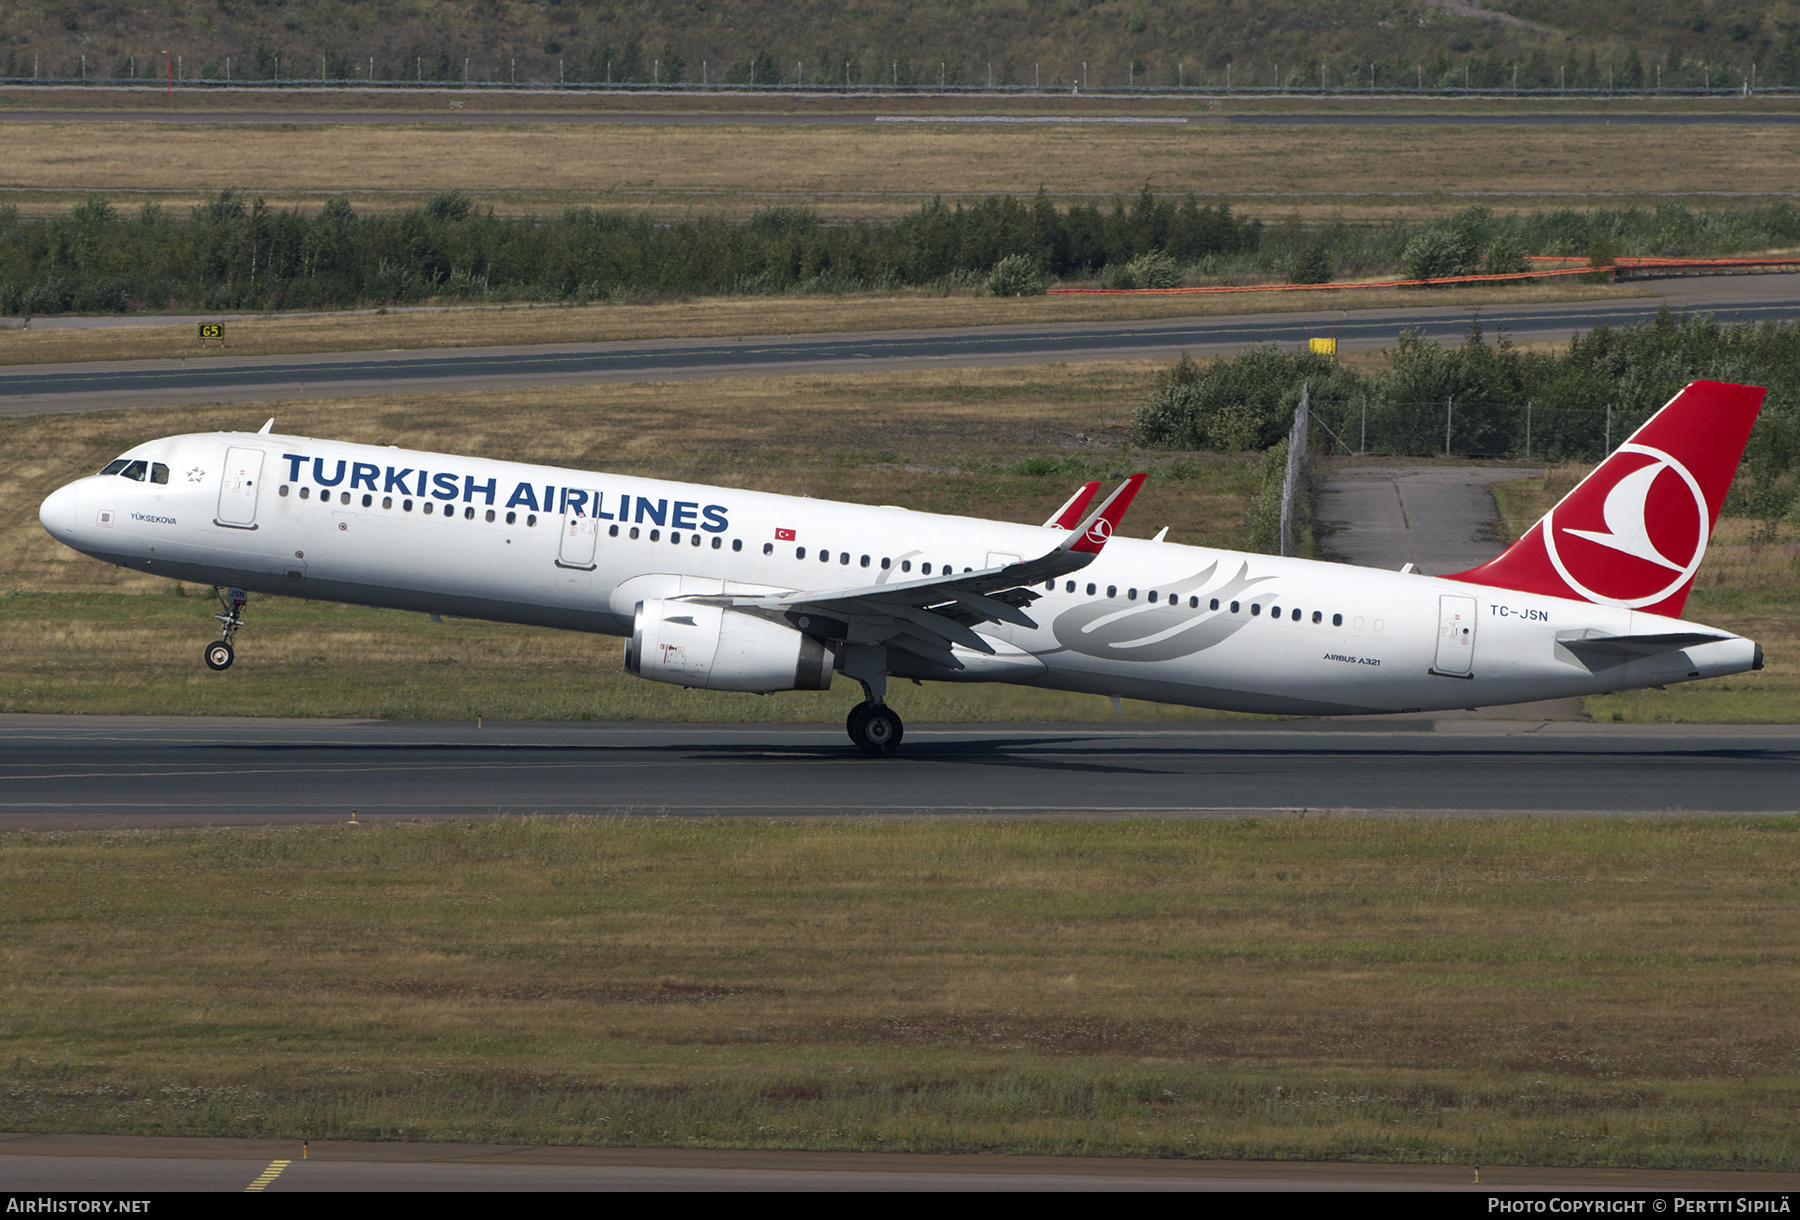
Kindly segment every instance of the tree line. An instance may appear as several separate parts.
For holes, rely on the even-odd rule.
[[[668,221],[624,211],[571,208],[554,217],[500,217],[453,190],[407,211],[360,214],[339,197],[315,213],[275,208],[227,190],[180,221],[152,202],[128,216],[98,196],[47,222],[24,222],[13,208],[0,209],[0,309],[8,313],[105,312],[137,307],[261,311],[439,300],[592,301],[662,293],[706,295],[858,290],[979,283],[1001,258],[1022,253],[1045,277],[1079,276],[1156,251],[1186,262],[1258,249],[1264,227],[1219,205],[1145,195],[1112,206],[999,196],[953,205],[934,200],[892,223],[828,224],[810,210],[773,207],[743,221],[702,217]]]
[[[743,221],[709,216],[666,220],[643,213],[575,207],[553,216],[502,217],[453,190],[410,209],[360,213],[341,197],[315,211],[275,207],[228,189],[179,218],[153,202],[127,213],[97,195],[57,217],[28,221],[12,206],[0,207],[0,312],[17,315],[162,309],[268,311],[432,302],[610,302],[652,296],[877,291],[919,287],[1035,294],[1052,282],[1095,283],[1118,288],[1277,281],[1313,283],[1372,275],[1442,276],[1523,269],[1525,254],[1580,255],[1602,264],[1616,254],[1719,255],[1800,243],[1800,209],[1787,203],[1698,211],[1676,206],[1500,215],[1476,206],[1439,220],[1367,226],[1275,224],[1237,215],[1228,204],[1142,193],[1104,203],[1002,195],[952,203],[936,199],[891,222],[832,223],[805,209],[771,207]]]

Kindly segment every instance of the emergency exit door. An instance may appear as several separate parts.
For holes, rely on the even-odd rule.
[[[1445,595],[1440,597],[1440,614],[1434,672],[1448,676],[1472,677],[1476,600],[1470,597]]]
[[[258,449],[231,447],[227,451],[225,467],[222,474],[218,508],[215,524],[239,529],[254,529],[264,453]]]

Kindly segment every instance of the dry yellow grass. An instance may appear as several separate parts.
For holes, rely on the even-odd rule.
[[[301,317],[275,315],[226,323],[227,346],[201,344],[193,324],[56,330],[0,330],[0,366],[14,364],[374,350],[608,342],[658,338],[696,338],[907,330],[956,326],[1029,325],[1276,313],[1312,313],[1333,318],[1346,309],[1484,305],[1615,299],[1652,295],[1641,286],[1576,284],[1566,280],[1537,285],[1478,287],[1432,292],[1386,289],[1160,297],[1109,296],[1002,298],[916,293],[832,297],[706,298],[663,303],[436,311]]]
[[[934,195],[1048,190],[1057,195],[1192,191],[1270,210],[1362,217],[1435,214],[1470,202],[1435,193],[1510,191],[1521,207],[1576,205],[1569,195],[1663,195],[1731,189],[1753,194],[1789,194],[1800,131],[1777,125],[1708,128],[1704,139],[1680,126],[1253,127],[1198,120],[1183,126],[937,126],[908,124],[655,126],[530,123],[452,127],[432,124],[252,126],[50,123],[5,125],[6,177],[28,206],[61,209],[74,194],[93,191],[185,204],[228,186],[279,201],[318,202],[331,193],[362,203],[405,204],[456,187],[508,212],[571,204],[741,212],[772,202],[809,203],[836,217],[891,217]]]

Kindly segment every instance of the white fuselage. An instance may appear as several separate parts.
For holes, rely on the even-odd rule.
[[[1050,528],[264,433],[197,434],[148,442],[125,456],[168,468],[166,484],[101,474],[76,481],[46,499],[40,518],[56,539],[100,560],[180,580],[285,595],[628,636],[638,601],[686,594],[775,593],[851,588],[1038,557],[1068,535]],[[1038,628],[984,624],[998,655],[967,654],[964,672],[894,669],[895,676],[990,680],[1248,712],[1330,714],[1457,708],[1606,692],[1741,672],[1755,665],[1755,645],[1735,636],[1652,657],[1594,666],[1558,643],[1578,635],[1639,636],[1696,630],[1682,620],[1432,577],[1115,537],[1088,568],[1056,581],[1026,610]]]

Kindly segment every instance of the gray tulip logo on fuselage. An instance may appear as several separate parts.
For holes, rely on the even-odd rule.
[[[1248,564],[1243,564],[1237,576],[1208,591],[1199,611],[1183,606],[1182,601],[1195,590],[1205,586],[1219,568],[1216,561],[1208,568],[1167,588],[1167,600],[1156,604],[1140,603],[1116,610],[1116,601],[1103,601],[1074,608],[1057,617],[1051,626],[1062,649],[1097,657],[1145,662],[1164,661],[1197,653],[1220,643],[1247,624],[1247,617],[1229,612],[1230,600],[1253,586],[1275,577],[1247,578]],[[1213,597],[1221,601],[1218,612],[1205,608]]]

